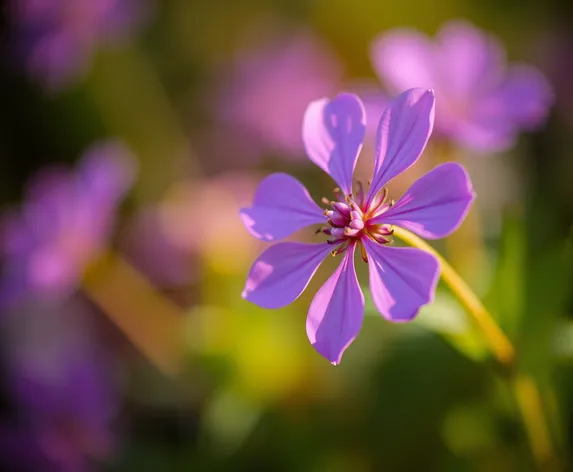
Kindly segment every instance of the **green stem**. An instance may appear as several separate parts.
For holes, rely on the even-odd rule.
[[[554,450],[543,401],[540,390],[530,375],[517,375],[513,380],[512,386],[528,437],[529,441],[531,445],[532,453],[537,463],[539,470],[550,472],[559,472],[562,468],[557,459]]]
[[[401,228],[394,227],[394,235],[411,246],[415,247],[432,254],[437,258],[440,263],[441,269],[441,277],[460,301],[481,331],[489,346],[499,363],[506,367],[512,367],[515,356],[515,348],[497,324],[492,316],[469,286],[447,261],[427,243],[412,233]]]

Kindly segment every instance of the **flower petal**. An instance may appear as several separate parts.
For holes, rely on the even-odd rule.
[[[366,127],[364,106],[359,98],[355,94],[343,93],[332,100],[324,99],[316,100],[309,105],[304,116],[303,129],[303,139],[308,157],[335,180],[346,195],[352,193],[352,177],[358,156],[362,147]]]
[[[254,263],[249,272],[245,287],[242,293],[243,298],[263,308],[280,308],[289,304],[298,298],[304,290],[320,264],[333,248],[328,243],[320,244],[309,244],[289,242],[274,245],[264,251]]]
[[[284,238],[305,227],[314,224],[326,223],[326,219],[321,208],[313,201],[305,187],[295,178],[287,174],[281,173],[276,173],[268,176],[260,183],[255,194],[252,208],[241,208],[240,215],[242,220],[248,231],[257,238],[266,241],[274,241]]]
[[[515,143],[518,133],[518,128],[512,120],[508,119],[506,115],[499,113],[493,113],[489,110],[484,109],[485,102],[482,102],[474,111],[471,117],[464,121],[458,121],[457,125],[450,131],[452,138],[462,146],[475,151],[484,153],[499,152],[509,148]]]
[[[393,100],[383,114],[378,127],[377,143],[374,170],[374,174],[368,196],[368,200],[374,197],[390,180],[410,167],[415,163],[423,151],[425,147],[433,128],[434,118],[435,98],[432,90],[417,88],[406,91]]]
[[[372,222],[396,225],[410,230],[425,238],[432,239],[442,238],[453,232],[461,223],[465,217],[475,197],[469,175],[461,165],[451,162],[439,165],[417,180],[393,206],[380,216],[372,220]]]
[[[540,71],[533,67],[525,65],[518,65],[510,67],[505,80],[494,94],[484,101],[482,108],[491,109],[491,113],[502,114],[514,123],[526,129],[535,129],[544,121],[554,100],[553,92],[550,84]]]
[[[432,88],[436,86],[435,68],[436,58],[436,49],[429,37],[413,29],[396,29],[391,32],[381,35],[373,41],[370,55],[373,66],[378,75],[393,91],[398,93],[411,88],[420,87]]]
[[[440,65],[444,73],[441,79],[441,88],[443,93],[447,93],[451,100],[466,102],[469,97],[479,97],[482,91],[490,90],[499,85],[505,72],[505,54],[502,46],[496,38],[463,20],[455,20],[446,23],[437,36],[440,58]]]
[[[454,132],[456,139],[468,147],[480,151],[501,151],[510,147],[514,144],[520,129],[528,129],[533,130],[543,123],[554,100],[553,91],[544,76],[535,68],[524,65],[510,67],[504,81],[496,88],[477,102],[473,108],[471,114],[465,122],[459,122]]]
[[[334,364],[338,364],[344,351],[357,336],[362,324],[364,312],[364,298],[357,279],[354,264],[354,258],[355,244],[346,253],[338,268],[317,293],[312,302],[309,311],[306,324],[308,338],[315,349]]]
[[[411,321],[417,314],[420,308],[433,300],[435,290],[439,277],[439,263],[433,255],[415,248],[390,247],[380,245],[364,238],[363,243],[369,258],[370,289],[374,303],[381,315],[390,321],[397,322]]]

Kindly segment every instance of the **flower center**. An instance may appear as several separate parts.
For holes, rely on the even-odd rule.
[[[322,202],[330,206],[323,212],[327,219],[328,226],[317,231],[330,236],[327,242],[337,246],[332,252],[333,256],[343,253],[352,244],[360,242],[361,238],[366,237],[379,244],[390,244],[393,231],[390,225],[374,223],[373,219],[381,215],[391,207],[394,202],[387,199],[389,193],[385,187],[376,196],[369,201],[366,200],[362,184],[358,181],[356,194],[344,195],[338,187],[334,191],[337,201],[333,201],[323,198]],[[362,250],[364,260],[366,261],[365,252]]]

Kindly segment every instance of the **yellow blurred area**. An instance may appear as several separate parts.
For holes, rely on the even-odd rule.
[[[287,397],[294,394],[312,395],[314,390],[321,387],[316,377],[315,363],[311,357],[315,354],[310,347],[305,344],[302,329],[292,311],[288,309],[277,310],[270,312],[241,301],[235,309],[213,306],[197,306],[189,312],[187,330],[190,349],[195,355],[220,357],[230,367],[232,374],[229,380],[231,390],[237,394],[263,404]]]

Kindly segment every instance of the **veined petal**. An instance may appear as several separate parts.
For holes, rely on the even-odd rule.
[[[453,232],[461,223],[465,217],[475,197],[469,175],[463,167],[456,163],[451,162],[439,165],[417,180],[393,206],[380,216],[372,220],[375,223],[381,223],[395,225],[408,229],[425,238],[432,239],[442,238]]]
[[[411,321],[417,314],[420,308],[433,300],[435,290],[439,277],[439,264],[436,258],[432,255],[416,248],[401,248],[383,246],[366,239],[362,240],[369,258],[370,289],[374,303],[381,315],[390,321],[397,322],[404,322]]]
[[[246,284],[242,294],[243,298],[263,308],[280,308],[289,304],[298,298],[306,287],[322,261],[332,251],[332,246],[327,243],[321,244],[309,244],[289,242],[275,244],[264,251],[255,261],[248,274]]]
[[[286,237],[300,229],[313,224],[325,223],[326,219],[321,208],[311,199],[307,189],[295,178],[285,173],[276,173],[268,176],[260,183],[255,194],[252,207],[241,209],[240,216],[247,229],[253,236],[265,241],[275,241]]]
[[[338,364],[345,350],[357,336],[362,324],[364,312],[364,298],[357,279],[354,264],[355,244],[345,254],[341,263],[334,273],[320,289],[312,301],[307,318],[306,326],[308,338],[315,349],[334,364]]]
[[[416,87],[432,88],[436,86],[435,70],[437,54],[432,40],[425,35],[413,29],[396,29],[381,35],[372,42],[370,56],[377,75],[395,92],[399,92]]]
[[[346,195],[352,193],[352,177],[359,153],[362,147],[366,127],[364,106],[359,98],[355,94],[343,93],[332,100],[324,99],[316,100],[309,105],[304,116],[303,129],[303,139],[308,157],[317,165],[332,177]]]
[[[392,179],[413,165],[422,153],[425,147],[433,128],[434,118],[435,98],[432,90],[418,88],[406,91],[393,100],[383,114],[378,127],[377,141],[374,170],[374,174],[368,196],[368,201],[372,198]]]

